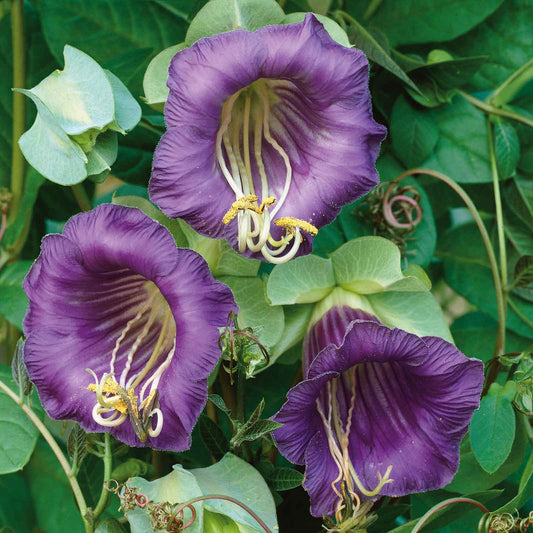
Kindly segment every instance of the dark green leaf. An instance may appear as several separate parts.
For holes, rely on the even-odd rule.
[[[2,526],[6,528],[11,527],[13,532],[20,533],[32,533],[33,529],[33,511],[29,491],[24,479],[20,473],[5,475],[0,476],[0,531],[3,531]]]
[[[499,173],[499,179],[505,179],[511,176],[515,173],[516,167],[520,157],[520,151],[519,140],[515,129],[511,124],[501,120],[496,120],[494,127],[494,132],[495,152]]]
[[[510,501],[496,511],[496,513],[513,512],[517,509],[519,509],[530,499],[533,492],[533,453],[531,453],[528,461],[521,477],[517,495]],[[529,420],[525,419],[525,423],[529,424]]]
[[[496,10],[504,0],[487,0],[480,4],[477,0],[410,0],[406,1],[384,0],[373,16],[369,19],[371,24],[382,30],[391,41],[391,45],[395,47],[399,45],[429,42],[440,42],[449,40],[459,36],[473,28]]]
[[[474,55],[489,55],[490,59],[473,78],[470,83],[473,89],[480,91],[492,91],[518,69],[531,59],[531,48],[533,43],[531,33],[531,22],[533,15],[533,3],[529,0],[506,0],[495,13],[467,34],[451,43],[447,43],[447,48],[459,56]]]
[[[515,266],[514,273],[514,279],[513,283],[519,286],[526,286],[533,283],[533,255],[526,255],[521,257],[518,261]]]
[[[265,419],[259,419],[250,424],[246,423],[234,436],[231,440],[231,445],[236,448],[246,441],[254,441],[263,437],[282,426],[284,424]]]
[[[297,487],[301,485],[304,479],[304,475],[295,469],[287,467],[279,467],[274,469],[268,478],[273,490],[280,491],[289,490]]]
[[[228,440],[221,428],[212,420],[207,415],[203,415],[200,417],[199,424],[200,432],[204,443],[216,460],[220,460],[230,448]]]
[[[87,453],[87,444],[86,433],[84,429],[77,423],[75,423],[72,428],[69,434],[67,442],[67,448],[69,455],[74,462],[74,459],[79,467],[82,463]]]
[[[28,305],[28,299],[22,287],[23,280],[32,264],[32,261],[19,261],[7,266],[0,274],[0,292],[3,296],[0,300],[0,314],[20,330],[22,330],[23,321]]]
[[[492,181],[487,135],[486,118],[485,114],[461,97],[456,95],[451,104],[432,110],[431,115],[437,124],[440,133],[440,137],[432,155],[422,166],[442,172],[460,183],[486,183]]]
[[[43,439],[37,445],[31,460],[24,470],[24,476],[29,487],[35,512],[37,524],[42,531],[58,533],[81,533],[85,530],[68,481],[65,473],[62,469],[53,453]]]
[[[17,343],[11,366],[12,370],[13,379],[21,389],[24,395],[30,395],[32,388],[32,386],[26,366],[24,362],[24,348],[25,340],[19,339]]]
[[[487,395],[481,401],[479,409],[475,411],[470,426],[470,437],[472,449],[477,460],[484,470],[490,474],[496,472],[509,456],[515,438],[515,416],[512,404],[516,393],[516,386],[514,382],[507,382],[504,387],[496,383],[492,384]]]
[[[99,523],[94,533],[126,533],[126,530],[119,521],[113,518],[107,518]]]
[[[30,458],[35,446],[39,433],[35,426],[24,412],[10,396],[0,390],[0,433],[2,436],[2,444],[0,447],[0,475],[14,472],[23,468]],[[12,374],[10,368],[4,365],[0,365],[0,380],[12,389],[18,397],[19,393],[18,385],[12,380]]]
[[[475,457],[470,444],[470,439],[468,435],[463,439],[460,448],[460,461],[459,468],[451,483],[444,487],[446,491],[465,493],[490,489],[507,478],[519,468],[523,461],[527,440],[524,428],[522,424],[517,424],[516,437],[510,453],[507,459],[499,469],[493,474],[488,474],[479,464]]]
[[[396,102],[393,108],[391,117],[390,132],[392,140],[392,145],[397,157],[402,161],[407,168],[411,168],[420,165],[429,157],[439,138],[439,131],[435,122],[430,113],[425,112],[421,109],[410,104],[404,97],[400,97]]]
[[[357,48],[363,51],[367,57],[390,72],[404,82],[416,92],[420,92],[415,84],[396,62],[392,58],[379,42],[358,22],[354,18],[350,18],[350,25],[347,31],[350,42]]]

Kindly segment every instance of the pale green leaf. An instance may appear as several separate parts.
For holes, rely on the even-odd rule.
[[[87,157],[79,145],[71,140],[69,136],[63,131],[46,105],[35,95],[31,91],[19,90],[24,94],[32,99],[37,106],[38,114],[32,127],[21,136],[18,142],[22,152],[29,163],[41,174],[51,181],[64,185],[74,185],[84,180],[87,175],[86,167]]]
[[[369,295],[368,298],[375,313],[383,323],[390,327],[397,327],[419,336],[438,336],[452,343],[452,338],[441,309],[431,292],[401,292],[391,291]]]
[[[514,127],[510,123],[500,120],[496,120],[494,127],[494,134],[495,152],[499,173],[499,179],[505,179],[511,176],[515,173],[516,167],[520,158],[520,146],[518,136]]]
[[[102,67],[88,55],[67,44],[64,49],[65,66],[63,71],[55,71],[43,80],[30,91],[47,106],[63,131],[69,135],[77,135],[93,128],[102,129],[114,120],[115,108],[112,86]]]
[[[143,81],[143,86],[145,95],[144,99],[146,103],[155,109],[162,112],[169,93],[169,88],[167,87],[168,71],[171,60],[177,52],[182,51],[186,46],[185,42],[169,47],[162,51],[152,59],[146,70]]]
[[[286,305],[298,303],[310,303],[319,301],[329,294],[336,284],[331,260],[322,258],[312,255],[299,257],[287,263],[276,266],[268,278],[267,287],[267,295],[273,305]]]
[[[285,16],[283,11],[275,0],[233,0],[210,0],[197,14],[191,22],[185,38],[185,43],[191,45],[200,38],[240,29],[254,31],[264,26],[280,24]]]
[[[401,269],[401,256],[399,248],[392,242],[381,237],[368,236],[355,239],[346,243],[333,253],[331,257],[336,283],[342,288],[360,294],[372,294],[388,290],[399,291],[425,291],[430,289],[429,279],[421,280],[417,270],[417,276],[404,276]]]
[[[270,306],[265,297],[264,283],[261,279],[253,277],[221,276],[216,279],[229,286],[232,291],[239,310],[238,319],[240,328],[251,327],[261,343],[268,347],[275,345],[279,340],[283,332],[284,322],[283,308],[280,306]]]
[[[134,98],[122,81],[110,71],[106,70],[104,71],[112,87],[114,102],[114,123],[109,127],[121,133],[125,133],[133,129],[140,121],[142,112],[139,104]]]
[[[328,33],[333,40],[346,47],[350,47],[350,42],[346,33],[337,23],[330,18],[321,14],[314,13],[314,15]],[[302,22],[307,14],[304,12],[294,12],[286,15],[279,24],[288,24]]]

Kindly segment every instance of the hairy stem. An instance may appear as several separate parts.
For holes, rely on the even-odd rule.
[[[26,97],[21,93],[13,92],[13,114],[12,147],[11,185],[12,201],[9,216],[9,222],[14,220],[18,212],[23,193],[24,183],[25,160],[18,144],[18,140],[25,130],[26,112]],[[23,10],[24,0],[11,0],[11,16],[13,59],[13,87],[24,88],[26,83],[26,54],[24,38],[24,15]]]
[[[110,494],[106,487],[106,483],[111,479],[112,465],[112,460],[111,441],[109,432],[104,432],[104,454],[103,458],[104,468],[104,477],[102,490],[97,504],[94,510],[93,517],[94,522],[96,522],[98,518],[105,509],[107,505],[108,499]]]
[[[510,111],[496,107],[474,97],[463,91],[459,90],[457,92],[464,98],[471,103],[476,107],[489,114],[500,116],[519,122],[533,128],[533,120],[521,114]]]
[[[89,211],[93,208],[92,203],[82,183],[71,185],[71,189],[80,209],[84,212]]]
[[[5,383],[0,380],[0,389],[12,399],[24,412],[37,428],[50,447],[64,471],[69,481],[87,532],[92,532],[92,526],[87,521],[85,517],[87,510],[87,505],[77,480],[68,461],[54,438],[44,424],[38,417],[35,412],[18,397]]]
[[[503,289],[495,253],[489,235],[481,217],[475,205],[464,189],[451,178],[437,171],[421,168],[416,168],[407,171],[399,175],[396,179],[397,182],[404,178],[412,175],[421,174],[432,176],[444,182],[454,190],[461,198],[465,203],[473,217],[481,235],[488,257],[492,273],[496,296],[498,313],[499,331],[505,330],[505,306],[503,294]],[[499,334],[493,356],[496,357],[502,353],[502,339]]]

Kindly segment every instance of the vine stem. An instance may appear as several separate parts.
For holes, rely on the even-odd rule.
[[[64,471],[69,481],[87,532],[92,532],[92,527],[87,521],[85,517],[87,510],[87,506],[80,487],[71,467],[56,441],[44,424],[38,417],[35,412],[18,397],[4,382],[0,380],[0,389],[12,399],[24,412],[37,428],[50,447]]]
[[[175,516],[184,511],[184,509],[191,506],[195,503],[206,500],[217,499],[227,501],[239,506],[251,515],[264,530],[267,533],[271,533],[271,531],[265,523],[248,507],[239,501],[227,496],[219,495],[209,495],[192,499],[185,503],[180,506],[174,513]]]
[[[456,92],[476,107],[489,114],[501,116],[521,123],[533,128],[533,121],[524,115],[496,107],[474,97],[463,91],[459,90]]]
[[[457,503],[465,503],[473,505],[485,513],[490,511],[478,501],[467,498],[452,498],[439,503],[431,508],[427,513],[422,516],[413,529],[411,533],[417,533],[421,531],[422,527],[428,520],[432,515],[444,508],[450,505]]]
[[[97,504],[93,513],[93,521],[96,521],[106,507],[108,500],[110,494],[106,487],[106,483],[111,479],[112,465],[112,458],[111,441],[109,432],[104,432],[104,455],[103,459],[104,465],[104,477],[102,490]]]
[[[93,208],[92,203],[82,183],[77,183],[79,184],[72,185],[71,189],[76,200],[82,212],[85,212],[89,211]]]
[[[26,98],[23,94],[17,92],[13,92],[13,113],[12,146],[11,184],[12,202],[9,216],[10,222],[14,220],[18,212],[23,193],[25,161],[22,153],[18,145],[18,140],[25,130],[26,112],[25,114]],[[11,0],[11,20],[12,36],[13,58],[13,86],[21,88],[25,87],[26,81],[26,56],[24,36],[24,15],[23,10],[24,4],[24,0]]]
[[[496,257],[489,235],[481,217],[475,205],[464,189],[451,178],[437,171],[421,168],[414,168],[406,171],[398,176],[395,181],[399,181],[406,177],[417,174],[429,175],[438,179],[444,182],[449,186],[459,195],[466,205],[472,215],[481,235],[488,257],[492,273],[496,296],[498,313],[498,334],[493,354],[493,358],[498,357],[502,353],[505,337],[505,303],[503,289]],[[488,385],[489,387],[491,382],[487,379]]]

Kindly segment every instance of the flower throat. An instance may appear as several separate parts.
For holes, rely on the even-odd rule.
[[[261,252],[265,259],[272,263],[283,263],[295,257],[303,239],[302,231],[315,236],[318,229],[308,222],[290,217],[274,218],[286,201],[292,181],[292,168],[288,154],[273,137],[270,130],[271,105],[277,98],[274,93],[275,87],[286,87],[290,81],[260,79],[231,96],[223,105],[220,128],[217,133],[216,146],[217,159],[224,176],[237,198],[223,218],[223,224],[229,224],[236,216],[238,227],[238,248],[241,253],[246,251]],[[273,197],[262,155],[263,141],[269,144],[282,160],[286,170],[284,186],[279,198]],[[271,234],[271,223],[285,229],[285,234],[277,241]],[[260,190],[256,190],[256,185],[260,181]],[[259,178],[254,181],[254,174]]]

